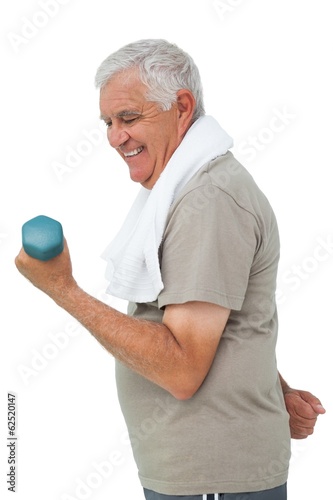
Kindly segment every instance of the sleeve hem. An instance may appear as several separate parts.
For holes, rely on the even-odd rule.
[[[229,309],[240,311],[242,308],[244,297],[226,295],[215,291],[199,290],[187,290],[179,293],[175,292],[164,292],[162,291],[158,297],[158,307],[161,309],[167,305],[176,304],[182,304],[187,302],[196,301],[213,303]]]

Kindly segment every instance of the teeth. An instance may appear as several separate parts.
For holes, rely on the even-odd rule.
[[[133,151],[126,153],[124,153],[124,156],[127,157],[131,157],[135,156],[140,153],[141,153],[144,148],[143,147],[139,147],[141,148],[138,148]]]

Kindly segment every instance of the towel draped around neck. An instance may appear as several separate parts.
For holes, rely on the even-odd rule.
[[[163,288],[163,283],[159,263],[158,250],[161,243],[169,210],[177,196],[190,179],[206,164],[219,156],[224,155],[233,144],[231,137],[225,132],[214,118],[206,115],[201,117],[192,125],[175,151],[152,189],[141,188],[119,232],[111,243],[102,254],[102,258],[107,261],[106,278],[110,283],[106,291],[113,296],[133,302],[142,303],[155,301]]]

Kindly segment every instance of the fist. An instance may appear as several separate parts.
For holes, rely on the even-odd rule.
[[[290,388],[284,392],[284,397],[287,410],[290,416],[289,426],[290,424],[291,437],[295,439],[305,439],[314,432],[314,427],[316,423],[318,416],[326,412],[319,399],[314,396],[309,392]]]
[[[22,248],[15,260],[15,264],[20,273],[34,285],[52,298],[56,299],[57,295],[65,293],[67,288],[75,283],[75,281],[72,275],[72,265],[66,240],[64,240],[64,249],[62,253],[55,257],[47,261],[43,261],[30,257]]]

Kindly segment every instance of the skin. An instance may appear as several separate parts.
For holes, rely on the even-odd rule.
[[[132,318],[99,301],[80,288],[73,276],[69,250],[66,241],[64,251],[58,256],[45,262],[29,257],[22,248],[15,260],[18,270],[35,286],[41,290],[81,323],[110,353],[133,370],[170,392],[176,399],[185,400],[192,397],[202,384],[210,368],[230,313],[230,309],[204,302],[194,302],[166,306],[162,324]],[[107,124],[107,133],[110,144],[126,162],[131,179],[148,189],[153,187],[171,156],[180,143],[192,123],[195,101],[190,91],[183,89],[178,92],[177,99],[169,111],[161,111],[157,104],[147,101],[145,97],[146,87],[139,81],[136,73],[132,71],[117,75],[101,90],[100,99],[101,116]],[[300,440],[312,434],[318,415],[325,412],[319,400],[310,393],[290,388],[280,375],[287,409],[290,415],[291,436]],[[142,149],[141,153],[128,158],[127,153],[138,152]]]
[[[178,92],[178,100],[169,111],[161,111],[156,103],[147,101],[145,97],[146,87],[138,78],[136,72],[127,71],[125,80],[123,73],[114,76],[100,92],[100,103],[101,117],[108,125],[107,134],[109,142],[127,164],[131,178],[134,182],[138,182],[148,189],[152,188],[172,155],[179,145],[192,122],[192,118],[195,102],[192,93],[185,89]],[[143,147],[143,151],[138,155],[126,158],[126,154]]]
[[[292,439],[304,439],[313,434],[315,425],[317,421],[318,416],[326,413],[326,412],[319,399],[307,391],[295,389],[290,387],[280,374],[279,375],[280,379],[285,401],[286,407],[290,417],[289,424]]]

